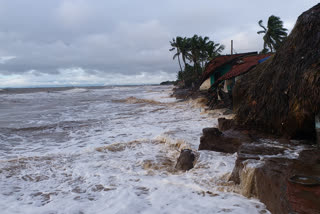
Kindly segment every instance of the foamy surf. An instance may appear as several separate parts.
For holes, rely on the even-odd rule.
[[[239,192],[228,179],[233,167],[236,156],[214,152],[199,151],[195,168],[185,173],[175,170],[176,160],[182,148],[197,150],[202,128],[217,125],[216,117],[200,114],[199,108],[192,108],[192,104],[187,102],[168,102],[169,92],[168,87],[158,87],[144,86],[142,87],[110,88],[90,90],[90,93],[52,93],[37,95],[30,93],[23,96],[3,97],[5,103],[10,101],[8,108],[0,112],[0,116],[10,123],[0,121],[0,189],[0,205],[1,213],[269,213],[259,201],[245,198],[235,192]],[[127,100],[131,97],[144,102],[114,102],[113,100]],[[15,109],[15,114],[10,114],[11,108]]]
[[[72,89],[68,89],[70,90],[63,91],[63,93],[84,93],[90,91],[88,89],[84,88],[74,88]]]

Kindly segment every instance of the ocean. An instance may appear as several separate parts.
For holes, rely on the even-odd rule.
[[[187,172],[175,171],[175,165],[181,149],[186,148],[197,150],[203,128],[216,126],[218,114],[207,114],[201,105],[194,101],[183,101],[170,97],[173,88],[169,86],[125,86],[127,87],[58,88],[0,91],[0,213],[60,214],[65,213],[108,213],[112,214],[159,213],[227,213],[250,214],[269,213],[261,202],[241,196],[236,186],[227,181],[236,160],[236,154],[231,155],[212,151],[198,151],[196,166]]]

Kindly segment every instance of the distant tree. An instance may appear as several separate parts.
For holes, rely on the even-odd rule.
[[[259,34],[264,34],[263,38],[264,42],[264,47],[262,51],[264,53],[269,51],[273,52],[277,50],[280,46],[282,42],[286,39],[287,35],[287,29],[283,27],[283,21],[281,21],[280,17],[275,16],[271,15],[268,20],[268,24],[266,28],[262,23],[264,21],[260,20],[258,23],[261,28],[263,28],[263,30],[256,32]]]

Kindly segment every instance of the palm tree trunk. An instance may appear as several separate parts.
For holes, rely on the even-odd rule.
[[[186,67],[186,62],[185,57],[186,56],[182,55],[182,59],[184,63],[184,71]]]
[[[180,68],[181,73],[182,71],[182,67],[180,61],[180,56],[178,54],[178,60]]]

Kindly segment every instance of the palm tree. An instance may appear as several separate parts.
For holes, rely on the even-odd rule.
[[[258,23],[261,28],[263,28],[263,30],[256,32],[259,34],[264,33],[265,35],[263,36],[264,44],[263,52],[267,52],[268,48],[269,48],[271,52],[276,51],[280,46],[282,42],[286,39],[287,35],[287,29],[283,27],[283,21],[281,21],[280,17],[279,17],[272,15],[268,18],[268,23],[267,28],[261,23],[264,21],[260,20]]]
[[[177,36],[176,39],[174,37],[172,41],[170,41],[170,43],[172,47],[172,48],[168,50],[171,51],[176,50],[176,52],[173,57],[173,61],[176,57],[178,57],[178,61],[181,73],[182,71],[182,69],[180,61],[180,57],[181,51],[180,49],[182,41],[183,40],[182,37]]]
[[[207,63],[214,57],[220,54],[224,47],[224,46],[209,40],[209,37],[205,37],[199,36],[195,34],[194,36],[190,38],[177,36],[177,37],[172,39],[170,43],[172,47],[170,50],[171,51],[175,50],[176,52],[173,57],[173,59],[178,58],[179,66],[180,66],[180,70],[177,75],[178,80],[184,81],[187,87],[194,85],[199,81]],[[180,59],[180,55],[184,63],[184,69],[182,69]],[[187,61],[192,62],[193,65],[188,64]]]
[[[194,36],[188,39],[188,42],[190,46],[189,49],[190,53],[188,55],[189,60],[195,65],[197,63],[199,47],[198,46],[198,42],[199,38],[198,35],[195,34]]]
[[[188,53],[190,49],[190,45],[189,40],[188,38],[184,37],[181,42],[180,46],[180,50],[183,62],[184,62],[184,66],[186,67],[186,60],[188,57],[189,53]]]
[[[204,70],[204,66],[208,58],[208,52],[207,50],[211,42],[210,40],[209,42],[209,37],[205,36],[206,37],[201,37],[200,35],[199,40],[199,44],[200,54],[199,52],[200,58],[200,65],[202,69],[201,68],[202,72]]]
[[[206,50],[208,54],[207,62],[208,61],[209,61],[213,59],[215,57],[219,55],[220,55],[220,53],[224,50],[225,46],[223,45],[218,44],[220,43],[215,43],[212,41],[210,41],[207,46],[206,49],[208,50]]]

